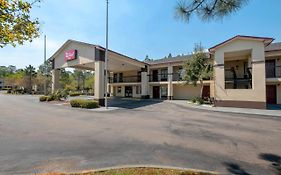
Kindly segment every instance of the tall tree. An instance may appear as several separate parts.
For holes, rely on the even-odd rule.
[[[76,69],[74,71],[74,77],[76,78],[77,82],[77,89],[80,90],[82,89],[83,91],[85,87],[85,83],[86,75],[85,71]],[[82,83],[82,87],[81,89],[81,85]]]
[[[36,72],[34,67],[30,65],[25,68],[25,73],[26,75],[29,79],[29,83],[28,90],[30,94],[32,91],[32,78],[36,76]]]
[[[214,19],[221,19],[224,17],[236,12],[246,5],[249,0],[179,0],[176,9],[176,16],[180,19],[184,21],[188,22],[193,14],[197,14],[200,19],[204,21],[206,21]]]
[[[209,58],[207,53],[205,51],[204,53],[204,48],[200,45],[202,44],[196,44],[194,50],[194,52],[192,56],[189,60],[187,60],[184,66],[183,80],[187,82],[187,83],[191,83],[195,86],[197,86],[198,82],[199,82],[201,88],[201,92],[200,95],[202,98],[203,86],[203,82],[204,80],[212,78],[213,72],[213,67],[212,63]]]
[[[32,42],[33,38],[39,37],[39,23],[38,19],[31,19],[30,13],[32,6],[41,1],[42,0],[34,0],[31,2],[26,1],[22,0],[0,0],[0,48],[2,48],[8,45],[16,46],[17,43],[21,45],[25,42],[23,41],[28,41]]]
[[[40,73],[44,75],[47,74],[45,75],[49,76],[51,75],[52,67],[52,63],[48,61],[46,61],[45,64],[41,64],[38,69],[38,73]]]
[[[145,61],[153,61],[153,59],[149,58],[149,56],[147,54],[144,60]]]

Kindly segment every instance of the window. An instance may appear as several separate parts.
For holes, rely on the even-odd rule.
[[[161,97],[167,97],[168,95],[168,90],[167,86],[161,86]]]
[[[123,73],[119,73],[119,82],[123,82]]]
[[[161,69],[161,81],[167,81],[168,77],[168,69]]]
[[[136,94],[141,94],[141,86],[136,86]]]
[[[117,74],[115,73],[113,77],[113,83],[116,83],[117,81]]]
[[[182,80],[185,74],[185,69],[184,71],[183,67],[179,67],[178,74],[179,78],[177,79]]]

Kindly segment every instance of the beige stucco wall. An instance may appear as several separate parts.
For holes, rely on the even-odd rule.
[[[137,76],[138,75],[138,71],[126,71],[124,72],[113,72],[116,73],[123,73],[123,77],[133,76]]]
[[[115,93],[114,91],[114,93],[116,97],[125,97],[125,86],[132,86],[133,94],[133,98],[139,98],[141,97],[141,93],[139,94],[136,93],[136,86],[142,86],[140,85],[121,85],[119,86],[114,86]],[[121,87],[121,93],[118,93],[118,87]]]
[[[256,63],[252,63],[253,89],[225,89],[225,85],[224,66],[217,66],[214,68],[215,74],[215,90],[216,100],[221,100],[244,101],[251,101],[264,102],[266,101],[265,80],[265,66],[264,59],[265,61],[264,50],[264,46],[263,42],[258,41],[246,40],[236,40],[223,46],[217,49],[215,53],[215,59],[214,61],[216,65],[224,64],[224,56],[225,52],[232,52],[242,50],[251,50],[252,54],[251,55],[251,60]]]
[[[55,69],[59,68],[63,68],[75,66],[81,64],[85,64],[94,62],[95,54],[95,49],[93,46],[80,44],[73,42],[71,42],[65,46],[58,54],[55,58]],[[65,59],[65,55],[64,55],[66,51],[72,50],[75,49],[77,50],[78,59],[66,62],[65,63],[64,57]]]
[[[196,97],[200,97],[200,86],[186,85],[173,85],[173,95],[174,99],[183,99],[181,100],[190,99]]]
[[[215,96],[215,82],[214,81],[210,81],[210,97],[214,98]]]
[[[173,73],[179,73],[179,71],[182,66],[174,66],[173,69]]]

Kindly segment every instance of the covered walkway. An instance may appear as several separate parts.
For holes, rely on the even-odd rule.
[[[52,92],[60,88],[59,81],[59,73],[61,68],[72,68],[84,70],[91,70],[95,71],[95,98],[101,106],[104,106],[104,99],[106,90],[105,83],[105,48],[100,46],[77,41],[71,40],[67,40],[58,51],[48,60],[52,61]],[[141,74],[141,81],[140,83],[143,88],[142,93],[143,96],[146,96],[148,92],[145,87],[148,83],[147,78],[147,74],[146,63],[137,60],[116,52],[109,50],[108,63],[108,73],[110,76],[110,72],[118,72],[131,71],[138,70]],[[108,92],[112,91],[112,87],[108,87]]]

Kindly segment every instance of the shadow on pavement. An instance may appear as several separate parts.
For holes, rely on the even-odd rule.
[[[147,99],[138,99],[122,98],[115,98],[117,97],[110,99],[108,103],[110,107],[116,107],[128,109],[133,109],[142,107],[151,105],[156,104],[163,102],[163,100]]]
[[[268,104],[267,107],[267,109],[272,110],[281,110],[281,105]]]
[[[237,164],[229,162],[224,162],[226,163],[222,163],[226,166],[227,171],[231,174],[236,175],[251,175],[247,172]]]
[[[271,166],[275,171],[277,175],[281,175],[281,157],[278,155],[273,154],[269,153],[261,153],[260,155],[259,153],[259,158],[267,161],[271,163]]]

